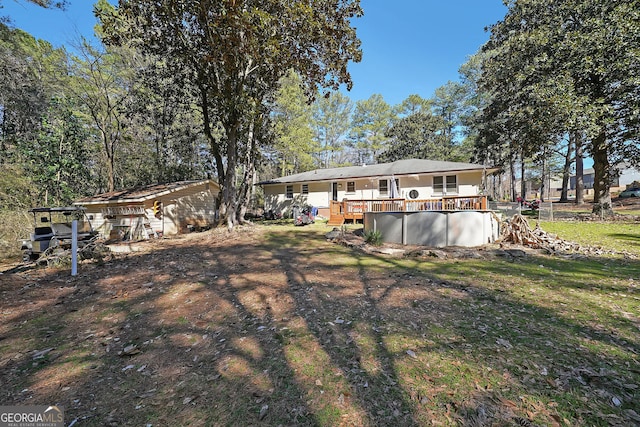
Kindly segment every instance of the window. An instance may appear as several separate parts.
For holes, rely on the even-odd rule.
[[[446,193],[448,194],[457,193],[457,177],[454,175],[448,175],[450,176],[446,176]]]
[[[286,188],[286,198],[289,199],[293,199],[293,185],[287,185]]]
[[[434,194],[457,194],[457,177],[454,175],[449,175],[447,176],[437,176],[433,177],[433,186]]]
[[[308,195],[309,193],[309,189],[308,184],[302,184],[301,187],[301,194],[304,195]]]
[[[386,180],[379,180],[379,193],[381,194],[385,194],[385,196],[388,192],[388,181]]]
[[[441,176],[435,176],[433,179],[433,190],[435,194],[439,194],[443,193],[444,186],[443,185],[443,177]]]
[[[354,181],[351,181],[347,182],[347,193],[355,193],[355,183]]]

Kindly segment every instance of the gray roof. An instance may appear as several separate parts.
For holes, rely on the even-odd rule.
[[[489,173],[497,169],[493,168],[488,168],[482,165],[477,164],[443,161],[438,161],[419,159],[405,159],[390,163],[322,169],[318,169],[301,173],[260,182],[259,185],[276,184],[285,184],[303,182],[338,180],[377,177],[384,177],[421,174],[431,174],[470,171],[485,170]]]

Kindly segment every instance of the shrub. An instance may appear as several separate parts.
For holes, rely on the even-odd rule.
[[[364,238],[366,243],[376,246],[380,246],[383,242],[382,237],[382,233],[378,230],[371,230],[366,232]]]
[[[33,224],[33,220],[25,210],[23,211],[8,211],[6,210],[0,211],[0,259],[4,260],[15,259],[21,259],[20,243],[20,239],[29,238],[29,234],[32,230]]]

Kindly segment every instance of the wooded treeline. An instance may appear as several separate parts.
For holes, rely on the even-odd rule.
[[[214,176],[222,186],[221,213],[229,228],[241,221],[252,200],[255,181],[322,167],[389,161],[410,157],[473,162],[500,167],[513,184],[520,177],[543,179],[553,173],[564,173],[566,185],[572,169],[580,171],[583,155],[592,157],[596,174],[596,209],[611,210],[609,189],[614,166],[623,161],[639,164],[638,131],[640,112],[639,1],[550,0],[509,1],[506,18],[490,27],[490,41],[461,67],[459,81],[446,83],[427,99],[415,94],[393,107],[377,94],[354,103],[342,90],[352,84],[347,65],[361,59],[360,43],[352,25],[363,12],[358,0],[311,1],[221,0],[121,0],[116,8],[101,0],[93,7],[102,24],[95,29],[100,42],[93,46],[84,39],[71,49],[58,48],[0,22],[0,199],[1,207],[18,209],[40,204],[65,204],[79,196],[154,183]],[[512,187],[506,196],[515,198],[519,190]],[[39,1],[45,8],[55,2]]]

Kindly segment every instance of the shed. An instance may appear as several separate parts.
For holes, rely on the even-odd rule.
[[[216,221],[216,200],[221,187],[213,180],[182,181],[165,184],[157,184],[131,189],[105,193],[77,200],[73,204],[85,207],[93,228],[106,238],[137,239],[184,233],[194,229],[212,227]]]

